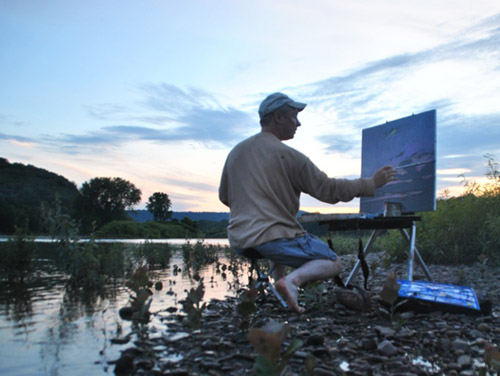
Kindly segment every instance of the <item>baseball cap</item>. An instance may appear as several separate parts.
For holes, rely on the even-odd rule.
[[[261,119],[265,116],[271,113],[282,106],[287,105],[292,107],[300,111],[301,111],[306,107],[306,103],[297,102],[292,99],[286,95],[277,91],[276,93],[271,94],[264,99],[260,105],[259,110],[259,115]]]

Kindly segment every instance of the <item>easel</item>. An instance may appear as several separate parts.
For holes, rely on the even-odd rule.
[[[373,230],[368,241],[362,250],[365,257],[370,251],[377,237],[381,234],[383,230],[392,229],[399,229],[402,236],[409,243],[407,278],[409,281],[413,281],[413,272],[415,255],[417,261],[421,267],[429,281],[433,281],[429,271],[418,250],[415,245],[416,231],[416,222],[422,219],[417,216],[398,216],[394,217],[378,216],[365,216],[357,214],[306,214],[299,218],[300,223],[317,222],[328,225],[329,231],[364,230]],[[346,287],[348,285],[359,270],[361,261],[358,259],[345,282]],[[411,229],[409,235],[407,229]]]

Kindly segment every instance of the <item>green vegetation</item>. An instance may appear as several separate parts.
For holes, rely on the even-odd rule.
[[[468,264],[479,261],[484,263],[486,258],[490,265],[500,265],[500,174],[497,163],[492,156],[486,155],[488,170],[486,175],[490,181],[486,184],[480,185],[473,181],[464,180],[466,191],[464,195],[454,198],[442,198],[437,201],[437,211],[421,213],[422,221],[417,224],[417,247],[424,260],[429,263],[446,264]],[[386,250],[393,261],[403,261],[406,257],[405,251],[407,247],[406,243],[396,231],[391,231],[385,236],[377,239],[374,247]]]
[[[221,248],[213,245],[204,245],[202,241],[198,241],[193,245],[189,242],[185,243],[182,247],[183,257],[184,262],[189,270],[191,267],[195,273],[202,267],[209,264],[217,262],[218,258],[218,253]]]
[[[78,229],[75,221],[68,215],[62,212],[57,202],[55,206],[47,211],[47,225],[51,230],[52,236],[57,245],[59,256],[59,262],[66,273],[68,273],[70,287],[78,289],[95,289],[111,279],[122,277],[127,267],[126,256],[123,248],[118,244],[97,244],[93,238],[86,242],[80,242],[78,238]]]
[[[141,191],[135,187],[132,183],[120,178],[109,178],[101,177],[92,179],[88,182],[83,183],[76,203],[78,210],[78,214],[81,220],[82,230],[86,233],[92,231],[94,227],[99,227],[114,220],[122,220],[127,219],[126,209],[131,208],[140,201],[141,195]]]
[[[191,229],[180,222],[174,223],[170,223],[148,222],[140,223],[128,220],[118,220],[107,223],[94,233],[97,238],[110,238],[147,239],[170,238],[187,238],[196,237],[198,233],[193,233]]]
[[[157,221],[139,222],[130,220],[126,211],[140,200],[140,191],[131,183],[119,178],[95,178],[83,184],[80,193],[74,184],[57,175],[36,167],[9,163],[6,159],[0,158],[0,232],[13,235],[16,228],[26,228],[25,232],[33,234],[68,232],[63,236],[74,241],[83,233],[92,234],[92,238],[142,238],[146,239],[165,238],[227,238],[227,220],[217,221],[204,220],[196,221],[189,218],[165,220],[171,216],[169,195],[157,192],[150,197],[150,207]],[[487,176],[490,183],[481,185],[473,181],[464,180],[466,191],[461,197],[442,197],[437,202],[437,210],[433,212],[417,213],[423,220],[417,224],[417,248],[427,263],[466,263],[478,262],[500,265],[500,177],[498,164],[491,155],[487,155]],[[406,260],[407,243],[396,230],[392,230],[377,238],[374,248],[386,251],[387,263]],[[356,232],[333,237],[334,250],[340,254],[357,252],[359,236],[366,245],[367,232]],[[47,218],[54,207],[58,207],[59,215],[67,217],[59,223],[57,232]],[[191,248],[185,255],[195,267],[203,262],[194,244]],[[316,226],[308,229],[317,235],[325,235],[325,228]],[[74,262],[94,262],[91,260],[74,260]],[[75,215],[76,206],[79,214]]]
[[[194,221],[187,217],[180,220],[172,219],[171,202],[166,193],[156,192],[150,197],[147,206],[156,221],[141,223],[130,220],[127,211],[140,201],[141,191],[130,182],[117,177],[113,178],[104,177],[94,178],[82,184],[80,189],[63,177],[36,167],[18,163],[10,164],[5,158],[0,158],[0,234],[14,235],[16,228],[26,227],[29,233],[40,235],[53,233],[47,220],[49,216],[48,212],[56,206],[74,222],[72,226],[76,230],[75,237],[85,234],[92,234],[96,237],[131,238],[202,238],[227,237],[227,221]]]
[[[170,244],[166,243],[155,244],[149,241],[145,241],[134,249],[134,257],[137,262],[142,265],[147,265],[151,269],[162,269],[168,267],[171,258],[174,251],[174,247]]]
[[[35,268],[34,262],[35,254],[35,245],[34,241],[29,239],[26,229],[16,229],[16,233],[14,238],[3,244],[0,244],[0,275],[6,276],[9,281],[23,283],[25,278],[33,272]]]
[[[191,288],[187,293],[187,297],[181,303],[184,311],[186,315],[184,322],[186,325],[193,329],[199,329],[201,325],[201,321],[202,315],[205,310],[207,306],[206,302],[202,303],[205,291],[205,287],[203,282],[203,278],[201,278],[196,273],[193,278],[198,282],[198,286],[195,288]]]
[[[166,193],[159,192],[155,192],[149,197],[148,202],[146,206],[147,210],[152,213],[155,221],[164,222],[171,218],[172,214],[170,210],[171,206],[171,201]]]
[[[255,303],[258,292],[259,291],[252,286],[249,290],[245,289],[239,296],[239,302],[236,308],[237,313],[242,317],[242,321],[240,327],[243,333],[247,333],[250,325],[251,316],[257,312],[257,307]]]
[[[258,354],[254,364],[254,371],[256,375],[265,376],[276,376],[284,374],[290,360],[295,353],[303,344],[301,340],[294,339],[286,349],[282,352],[282,346],[290,331],[288,324],[284,324],[273,321],[271,321],[262,328],[254,328],[249,331],[248,338],[253,347]]]
[[[227,232],[228,220],[215,221],[205,220],[197,221],[198,227],[198,231],[201,235],[201,237],[208,238],[227,238]]]
[[[50,205],[57,197],[60,201],[62,209],[65,213],[74,215],[74,202],[78,195],[77,186],[63,177],[43,169],[28,165],[17,163],[10,164],[8,160],[0,157],[0,233],[9,234],[14,234],[16,228],[23,228],[27,226],[27,231],[31,233],[41,233],[45,231],[42,219],[42,204]]]

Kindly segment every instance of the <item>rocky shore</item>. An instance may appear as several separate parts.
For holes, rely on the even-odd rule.
[[[211,301],[203,312],[199,330],[187,329],[183,312],[165,311],[160,318],[169,327],[169,333],[149,333],[147,339],[135,341],[114,364],[116,374],[161,375],[252,375],[258,355],[249,340],[245,325],[248,320],[249,329],[263,327],[271,321],[287,325],[289,332],[281,346],[283,351],[291,344],[299,345],[285,366],[282,375],[405,375],[497,375],[495,361],[500,359],[500,354],[494,347],[500,344],[500,268],[479,263],[469,266],[451,266],[427,265],[435,282],[468,286],[473,288],[479,296],[483,296],[492,302],[491,314],[481,316],[437,311],[422,313],[411,311],[390,313],[387,307],[380,304],[380,292],[391,271],[404,279],[406,275],[406,265],[400,264],[385,268],[378,261],[380,254],[368,255],[367,263],[372,266],[367,292],[371,305],[365,312],[348,308],[337,299],[338,288],[331,282],[326,282],[315,296],[301,296],[301,302],[308,302],[306,313],[299,314],[283,309],[272,296],[256,303],[257,311],[246,318],[237,312],[238,298]],[[416,266],[414,280],[425,279]],[[353,259],[344,255],[344,263],[351,266]],[[355,282],[362,286],[361,277]]]

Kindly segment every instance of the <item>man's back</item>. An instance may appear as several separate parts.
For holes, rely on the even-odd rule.
[[[295,218],[299,208],[300,189],[297,185],[301,168],[308,161],[304,155],[282,143],[275,135],[267,132],[261,132],[238,144],[230,153],[224,167],[219,194],[221,200],[231,208],[231,217],[228,229],[229,237],[232,246],[239,248],[245,248],[283,237],[292,238],[302,235],[304,231]]]

